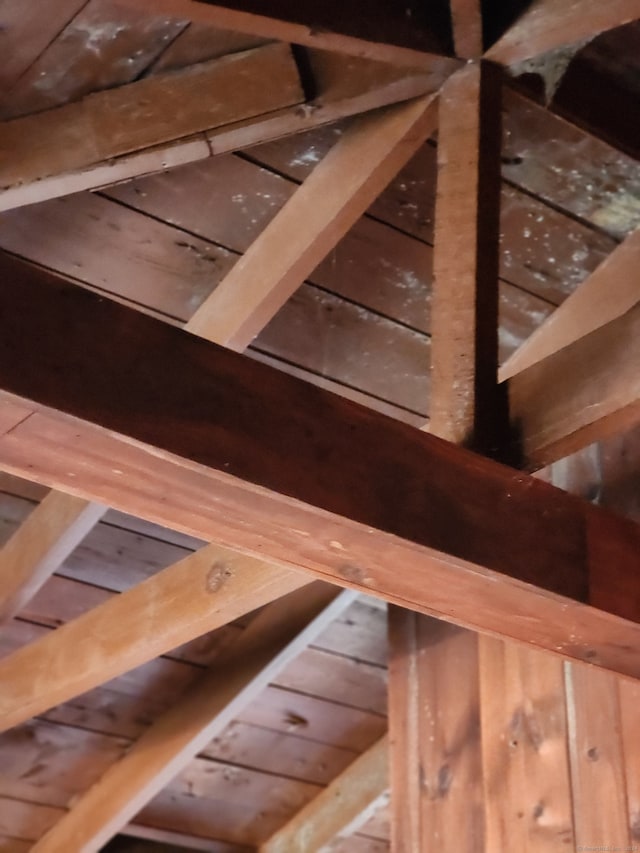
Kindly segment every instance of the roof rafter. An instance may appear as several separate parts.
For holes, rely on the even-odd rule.
[[[640,228],[628,236],[577,288],[500,368],[499,377],[503,382],[622,315],[640,301],[640,284],[637,273],[640,262]]]
[[[519,435],[527,466],[531,469],[540,468],[591,444],[632,427],[640,421],[640,304],[636,304],[624,314],[512,377],[508,382],[511,416]]]
[[[604,552],[617,548],[620,580],[638,564],[638,527],[536,480],[460,449],[255,362],[5,257],[0,295],[0,387],[9,412],[6,434],[0,436],[0,463],[11,472],[63,488],[157,522],[286,565],[299,567],[322,579],[366,591],[417,610],[593,662],[629,675],[640,675],[639,627],[637,602],[607,587],[612,569],[599,564]],[[412,572],[399,574],[394,566],[411,563]],[[64,316],[65,336],[58,335],[60,316]]]
[[[339,836],[355,833],[388,798],[388,739],[386,734],[364,753],[357,758],[316,797],[291,818],[287,823],[259,847],[259,853],[306,853],[312,849],[316,853],[329,853],[332,841]]]
[[[351,126],[237,262],[188,325],[190,331],[237,350],[246,348],[289,297],[337,243],[435,129],[436,115],[434,96],[428,96],[360,119]]]
[[[43,853],[75,849],[89,853],[99,850],[116,834],[215,737],[257,697],[279,673],[335,619],[350,605],[356,594],[317,583],[284,596],[258,614],[234,644],[197,683],[152,725],[123,757],[118,761],[84,794],[77,799],[70,810],[33,848],[34,853]]]
[[[509,65],[546,52],[555,48],[591,38],[606,30],[614,28],[640,18],[640,0],[608,0],[604,3],[599,0],[574,0],[570,3],[565,0],[534,0],[508,30],[486,53],[487,58]]]
[[[111,679],[309,583],[308,576],[213,545],[209,545],[39,639],[0,661],[0,673],[5,701],[0,710],[0,729],[4,730]]]
[[[49,494],[30,514],[0,550],[0,624],[9,620],[34,596],[51,574],[57,570],[103,515],[107,507],[56,491]]]
[[[268,45],[235,56],[235,67],[272,81],[272,85],[261,88],[252,101],[253,117],[247,117],[247,102],[231,101],[221,121],[203,110],[201,92],[194,84],[207,85],[212,105],[216,103],[215,93],[226,91],[229,56],[199,65],[195,79],[193,69],[159,75],[105,92],[98,92],[78,102],[0,124],[10,150],[22,152],[19,159],[7,156],[0,163],[0,211],[88,189],[94,189],[311,129],[336,120],[436,91],[447,75],[418,69],[397,69],[380,62],[319,51],[309,51],[308,60],[317,88],[313,100],[305,102],[288,48],[283,45]],[[181,92],[179,120],[166,123],[165,81],[170,80],[174,92]],[[135,119],[140,98],[150,102],[145,110],[158,113],[155,125],[145,121],[144,139]],[[113,128],[104,122],[104,110],[112,114],[131,113],[134,119],[114,136]],[[284,89],[276,83],[286,67],[295,75]],[[45,149],[40,146],[43,139],[49,141]]]

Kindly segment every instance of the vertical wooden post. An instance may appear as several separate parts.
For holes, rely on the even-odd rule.
[[[500,139],[500,79],[498,70],[482,62],[468,65],[445,83],[440,100],[433,308],[431,431],[450,441],[473,446],[485,452],[495,451],[497,399],[497,341]],[[389,609],[390,664],[389,685],[392,809],[392,847],[396,853],[420,853],[438,849],[469,853],[485,850],[480,725],[478,635],[399,608]]]

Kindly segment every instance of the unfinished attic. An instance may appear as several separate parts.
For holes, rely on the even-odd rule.
[[[0,0],[0,853],[386,853],[547,853],[640,850],[640,0],[432,0],[428,2],[284,0]]]

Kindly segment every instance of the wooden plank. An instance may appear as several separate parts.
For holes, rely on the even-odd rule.
[[[163,653],[180,644],[228,622],[308,582],[304,576],[210,545],[159,573],[149,580],[114,598],[10,656],[0,663],[0,678],[6,686],[3,691],[7,701],[0,712],[2,730],[8,728]],[[73,649],[73,670],[66,664]]]
[[[162,171],[269,140],[301,132],[345,117],[435,92],[444,78],[417,69],[400,72],[382,63],[310,50],[309,59],[317,88],[313,99],[301,110],[296,97],[294,106],[275,109],[272,101],[280,95],[270,95],[264,102],[263,114],[244,120],[233,120],[194,136],[185,136],[181,125],[174,125],[170,143],[162,144],[159,138],[138,150],[131,153],[102,157],[95,147],[95,140],[84,135],[87,107],[85,102],[51,111],[44,116],[34,117],[7,125],[13,135],[39,133],[41,124],[47,125],[42,132],[76,136],[73,149],[57,162],[44,161],[47,172],[34,156],[33,169],[39,178],[32,180],[26,173],[19,184],[10,185],[15,179],[13,172],[0,192],[0,211],[84,190],[105,186],[146,174]],[[132,83],[108,94],[109,103],[122,103],[125,111],[136,101],[139,83]],[[192,114],[201,110],[200,99],[181,104],[181,114],[188,123]],[[98,109],[104,96],[99,94],[87,100]]]
[[[484,776],[487,850],[506,852],[515,849],[539,853],[557,851],[573,844],[573,822],[566,720],[563,663],[555,657],[491,638],[481,637],[479,642],[482,742]]]
[[[210,540],[290,566],[298,566],[320,578],[365,591],[418,610],[577,657],[585,655],[602,665],[631,674],[637,672],[636,631],[628,599],[610,600],[606,612],[580,605],[588,595],[588,576],[595,585],[604,568],[587,563],[600,546],[616,548],[631,576],[638,559],[636,525],[622,520],[614,526],[607,514],[545,484],[388,419],[153,319],[5,258],[2,300],[2,348],[0,383],[8,400],[37,401],[37,412],[0,439],[0,458],[5,469]],[[361,471],[377,469],[380,486],[362,491]],[[394,572],[391,565],[411,559],[411,574]],[[572,620],[590,629],[573,641]],[[60,311],[69,332],[62,339],[57,332]],[[25,335],[17,318],[28,317],[30,336]],[[40,343],[37,349],[28,345],[34,334]]]
[[[487,52],[487,57],[502,64],[512,64],[567,44],[573,44],[583,39],[589,39],[606,30],[620,26],[640,17],[640,3],[636,0],[610,0],[605,5],[597,0],[580,0],[569,4],[561,0],[534,0],[500,39]]]
[[[96,852],[117,833],[233,719],[237,716],[302,649],[352,601],[353,594],[344,592],[337,597],[335,589],[319,585],[292,593],[262,612],[251,624],[221,661],[184,697],[155,722],[123,759],[112,765],[96,784],[77,800],[67,815],[37,843],[34,849],[41,852],[75,848]]]
[[[611,254],[513,355],[500,369],[499,376],[501,381],[505,380],[578,340],[589,333],[624,314],[640,300],[640,285],[637,279],[637,269],[640,262],[640,228],[629,236]]]
[[[640,163],[635,159],[544,108],[506,86],[503,94],[505,109],[503,119],[504,138],[503,147],[503,176],[517,186],[587,222],[617,239],[622,239],[640,225],[640,210],[637,199],[640,188]],[[576,171],[581,176],[580,182],[575,180]],[[604,171],[601,163],[607,163]]]
[[[5,544],[0,552],[0,622],[5,622],[17,614],[53,573],[66,559],[105,512],[105,506],[53,491],[31,514],[10,540]]]
[[[389,716],[390,720],[392,837],[394,850],[427,849],[436,842],[465,851],[483,850],[483,825],[479,717],[477,634],[393,607],[389,615],[389,635],[391,650],[389,669]],[[461,820],[460,805],[464,804],[465,820]]]
[[[21,115],[39,112],[82,97],[93,92],[122,85],[138,79],[161,52],[188,25],[188,21],[162,16],[151,16],[135,7],[124,5],[118,0],[89,0],[85,7],[76,15],[0,101],[0,119],[4,120]]]
[[[260,0],[238,3],[233,0],[219,4],[182,0],[129,0],[142,8],[151,9],[157,14],[169,14],[243,33],[374,59],[405,66],[425,65],[453,69],[457,63],[440,55],[449,48],[446,24],[438,14],[426,15],[417,0],[409,0],[405,7],[396,9],[379,0],[373,0],[365,16],[356,0],[348,0],[342,3],[309,0],[304,6],[284,0]]]
[[[637,367],[640,356],[640,304],[621,316],[509,379],[509,393],[511,417],[519,433],[527,466],[531,469],[541,467],[597,441],[624,431],[638,423],[640,416],[640,378]]]
[[[640,699],[640,685],[619,678],[617,686],[621,721],[621,735],[622,751],[625,773],[629,834],[630,844],[636,844],[640,839],[640,766],[638,760],[640,745],[640,728],[637,710]]]
[[[435,115],[433,99],[428,97],[361,120],[353,126],[279,212],[205,303],[198,309],[198,316],[190,321],[188,329],[196,334],[204,333],[225,345],[239,350],[244,349],[337,242],[355,222],[384,187],[434,129]]]
[[[0,71],[0,89],[4,97],[10,91],[12,86],[31,65],[65,26],[82,8],[88,0],[62,0],[46,9],[21,2],[21,0],[5,0],[2,9],[2,29],[0,33],[0,48],[5,58]]]
[[[479,58],[483,52],[483,34],[482,5],[480,0],[450,0],[450,8],[452,21],[454,45],[457,56],[475,59]]]
[[[367,811],[373,803],[385,794],[388,786],[388,744],[386,736],[359,757],[323,791],[259,847],[260,853],[305,853],[310,850],[321,852],[330,850],[330,844],[335,837],[356,830],[366,819]]]
[[[603,845],[628,849],[630,844],[625,777],[625,757],[622,751],[620,712],[616,678],[611,673],[600,672],[578,665],[565,663],[565,668],[568,714],[568,731],[576,846],[596,846]]]
[[[5,188],[72,171],[138,150],[298,104],[304,100],[296,65],[288,45],[272,44],[197,65],[184,71],[150,77],[122,88],[95,93],[74,104],[4,123],[2,130],[5,152],[20,150],[20,159],[5,155],[0,173],[0,184]],[[192,144],[206,147],[206,141],[196,139]],[[272,83],[266,90],[261,84],[264,78]],[[199,95],[205,88],[210,96],[204,100]],[[177,162],[185,162],[180,155]]]
[[[436,435],[467,446],[471,441],[476,449],[495,453],[501,410],[497,387],[498,341],[498,265],[500,186],[500,79],[498,70],[485,63],[469,65],[450,79],[442,90],[439,126],[438,173],[434,254],[434,293],[432,301],[432,322],[436,337],[432,346],[430,428]]]

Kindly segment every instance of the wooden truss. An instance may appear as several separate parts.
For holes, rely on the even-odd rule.
[[[480,3],[452,0],[454,58],[438,29],[408,28],[386,8],[366,22],[346,4],[308,4],[294,15],[285,3],[214,4],[197,0],[134,1],[141,6],[169,11],[262,37],[307,45],[320,84],[312,100],[305,96],[289,46],[272,43],[177,74],[134,83],[40,114],[3,123],[4,138],[24,155],[0,164],[3,209],[146,174],[381,107],[387,109],[359,118],[182,330],[75,287],[5,253],[0,262],[0,466],[55,489],[0,552],[0,615],[7,620],[29,599],[110,505],[212,542],[192,556],[1,661],[0,727],[7,728],[261,605],[268,605],[228,655],[87,792],[33,849],[98,851],[349,600],[335,586],[371,593],[395,605],[391,616],[390,739],[384,738],[261,848],[264,852],[320,850],[387,795],[387,744],[391,744],[391,788],[409,795],[392,799],[395,849],[418,851],[448,833],[447,849],[515,849],[512,838],[501,838],[482,795],[500,757],[483,751],[483,733],[502,713],[516,682],[564,679],[562,659],[596,666],[569,665],[573,694],[587,698],[600,688],[623,703],[633,686],[616,687],[609,672],[640,678],[639,527],[524,474],[639,420],[637,234],[630,236],[504,367],[497,383],[497,276],[501,64],[507,65],[640,17],[639,0],[613,2],[538,0],[483,54]],[[432,434],[406,426],[234,353],[244,349],[437,126],[441,161],[436,210]],[[214,112],[231,75],[276,79],[266,92],[247,85],[242,99]],[[436,696],[448,709],[431,738],[418,721],[418,704]],[[121,116],[141,97],[150,105],[144,126],[126,125]],[[453,765],[444,758],[461,728],[468,739]],[[179,124],[165,122],[172,101],[187,103]],[[455,692],[451,668],[465,671],[466,690]],[[211,92],[211,101],[193,96],[203,85]],[[503,784],[522,785],[521,769]]]

